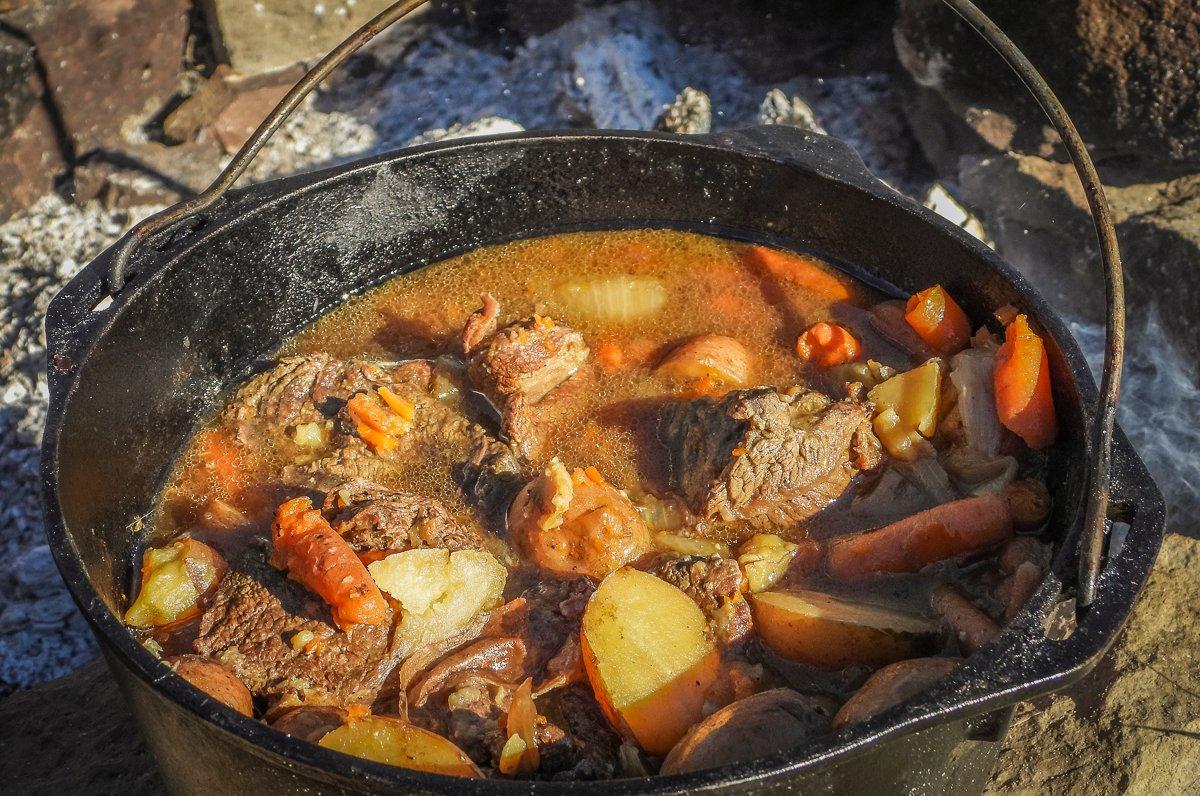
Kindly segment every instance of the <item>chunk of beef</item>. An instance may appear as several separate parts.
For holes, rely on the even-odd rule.
[[[346,483],[328,491],[322,510],[335,530],[348,541],[356,552],[375,551],[401,551],[418,548],[483,549],[483,540],[478,529],[460,524],[439,501],[405,492],[384,489],[368,481],[359,480]]]
[[[522,638],[526,649],[526,669],[537,683],[541,683],[546,665],[562,651],[563,646],[576,636],[588,600],[595,589],[595,584],[587,578],[563,579],[544,579],[537,570],[525,570],[510,577],[511,591],[524,599],[526,606],[524,613],[510,630]]]
[[[330,705],[369,704],[403,651],[393,648],[392,620],[380,625],[356,625],[343,632],[334,625],[328,608],[320,599],[262,562],[248,560],[227,571],[208,609],[203,613],[194,647],[198,653],[215,658],[236,674],[254,694],[269,699],[272,711],[299,705]]]
[[[744,577],[737,562],[717,555],[707,556],[662,557],[654,563],[651,572],[685,592],[700,606],[720,642],[726,646],[740,643],[747,638],[752,628],[752,619],[749,604],[743,594]]]
[[[475,433],[472,451],[469,457],[454,469],[454,478],[462,491],[467,503],[475,509],[485,527],[498,535],[503,534],[506,529],[506,514],[516,495],[532,475],[528,464],[507,444],[480,430]]]
[[[535,458],[542,441],[534,407],[556,388],[573,375],[586,361],[589,351],[580,333],[551,319],[536,315],[492,333],[499,307],[485,298],[485,307],[470,318],[464,333],[464,348],[473,353],[468,364],[468,375],[478,390],[487,397],[500,413],[505,434],[516,450],[527,458]]]
[[[491,684],[485,678],[472,678],[462,683],[448,698],[447,710],[448,714],[443,727],[435,723],[435,731],[441,731],[475,762],[482,767],[495,767],[507,738],[504,728],[504,710],[497,700]]]
[[[323,353],[281,358],[273,368],[256,376],[241,388],[227,410],[237,439],[244,444],[256,444],[267,438],[279,439],[303,424],[330,420],[351,396],[378,386],[421,385],[427,388],[431,375],[429,363],[422,361],[383,363],[364,361],[342,361]]]
[[[616,772],[620,740],[604,716],[589,687],[583,684],[573,684],[550,692],[537,701],[539,712],[545,714],[548,723],[539,725],[537,735],[541,757],[539,776],[559,780],[591,780],[611,778]]]
[[[748,526],[752,528],[791,527],[821,510],[844,492],[854,474],[877,465],[880,460],[879,444],[871,428],[871,405],[850,399],[834,402],[818,392],[796,387],[783,392],[770,387],[732,392],[717,402],[706,398],[669,406],[660,418],[659,436],[669,452],[671,486],[685,498],[707,528]]]

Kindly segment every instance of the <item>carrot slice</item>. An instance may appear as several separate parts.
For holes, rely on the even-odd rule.
[[[861,345],[855,336],[846,328],[838,324],[823,322],[819,322],[812,325],[799,336],[796,342],[796,354],[804,361],[813,363],[826,368],[857,360],[861,355]]]
[[[596,349],[596,356],[602,370],[606,372],[613,372],[621,370],[625,363],[624,353],[620,345],[612,341],[604,341],[599,344]]]
[[[198,437],[199,457],[203,465],[213,476],[218,485],[230,496],[236,495],[245,482],[245,473],[241,458],[241,454],[235,442],[227,432],[215,429],[203,431]]]
[[[1021,313],[1007,326],[1005,334],[1006,339],[997,352],[994,373],[994,384],[998,419],[1003,425],[1021,437],[1030,448],[1043,449],[1053,444],[1057,435],[1057,420],[1052,396],[1048,358],[1043,340],[1030,328],[1027,317]]]
[[[989,493],[942,504],[873,531],[832,540],[828,546],[826,565],[829,575],[838,581],[855,582],[895,573],[915,572],[932,563],[980,551],[1004,542],[1013,536],[1013,522],[1006,501],[998,495]]]
[[[800,255],[760,246],[749,246],[745,250],[742,260],[757,273],[788,281],[798,286],[818,294],[831,301],[842,301],[857,303],[858,299],[857,293],[847,278],[840,278],[814,259]]]
[[[285,502],[278,508],[273,529],[274,552],[271,564],[287,571],[290,577],[316,593],[330,605],[335,622],[342,630],[353,624],[380,624],[387,619],[387,604],[367,569],[347,542],[336,533],[307,497],[299,497]]]
[[[935,285],[910,297],[906,305],[905,320],[927,344],[943,355],[955,354],[966,346],[971,336],[970,322],[965,313],[949,294],[939,285]]]

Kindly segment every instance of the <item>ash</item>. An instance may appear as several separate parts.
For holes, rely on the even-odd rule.
[[[781,123],[828,131],[854,147],[874,173],[918,199],[930,193],[929,167],[919,157],[888,75],[880,73],[827,78],[799,75],[777,83],[755,82],[725,53],[703,46],[685,46],[674,39],[647,2],[637,1],[587,11],[564,26],[509,50],[415,23],[378,41],[351,77],[338,77],[304,105],[263,152],[247,177],[260,180],[441,138],[541,128],[590,127],[645,129],[664,126],[663,117],[687,119],[688,130],[719,130],[759,123]],[[39,501],[38,452],[46,405],[42,319],[51,296],[82,266],[135,222],[158,207],[109,210],[94,202],[78,208],[52,196],[0,226],[0,695],[70,672],[95,654],[94,643],[55,570],[43,534]],[[1200,507],[1200,462],[1196,461],[1200,407],[1195,373],[1184,373],[1179,358],[1149,367],[1131,365],[1126,390],[1125,426],[1178,506]],[[1093,356],[1102,350],[1103,330],[1076,326],[1077,334]],[[697,90],[707,95],[708,104],[695,102]],[[679,100],[675,114],[664,113]]]

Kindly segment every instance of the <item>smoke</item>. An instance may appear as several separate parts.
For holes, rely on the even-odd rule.
[[[1144,324],[1130,328],[1118,421],[1144,461],[1166,498],[1168,506],[1168,530],[1194,536],[1200,535],[1200,369],[1166,334],[1160,322],[1158,308],[1153,305],[1143,312]],[[1071,331],[1080,344],[1097,380],[1102,366],[1105,333],[1103,325],[1070,322]]]

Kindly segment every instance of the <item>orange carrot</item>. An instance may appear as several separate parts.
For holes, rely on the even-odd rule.
[[[910,297],[906,305],[905,320],[927,344],[943,355],[955,354],[966,346],[971,336],[970,322],[963,310],[940,285],[935,285]]]
[[[199,456],[203,465],[213,476],[219,486],[230,496],[236,495],[245,482],[245,474],[241,459],[241,454],[235,442],[225,431],[210,429],[198,435]]]
[[[357,393],[347,403],[347,409],[356,423],[356,430],[361,438],[377,453],[384,453],[394,450],[398,445],[398,438],[410,428],[412,419],[415,415],[415,406],[408,400],[396,395],[385,387],[381,387],[376,391],[380,401],[373,400],[368,393]]]
[[[612,341],[604,341],[599,344],[596,349],[596,356],[602,370],[606,372],[614,372],[622,369],[624,365],[624,353],[619,345]]]
[[[353,624],[380,624],[387,619],[387,604],[367,569],[344,539],[336,533],[307,497],[298,497],[284,503],[278,508],[273,529],[274,552],[271,562],[278,568],[287,570],[289,577],[316,593],[330,605],[335,622],[342,630]]]
[[[1017,316],[1006,329],[1005,340],[997,352],[994,373],[994,383],[997,412],[1000,422],[1023,439],[1030,448],[1043,449],[1053,444],[1057,435],[1057,422],[1051,389],[1048,357],[1043,340],[1030,328],[1026,315]]]
[[[832,272],[830,268],[809,257],[760,246],[747,246],[742,260],[757,273],[788,281],[798,286],[818,294],[831,301],[843,301],[857,303],[857,294],[848,278],[840,278]]]
[[[977,552],[1004,542],[1013,536],[1013,523],[1006,501],[998,495],[989,493],[943,504],[872,531],[832,540],[827,549],[826,568],[831,577],[841,581],[854,582],[894,573],[915,572],[932,563]]]
[[[838,324],[823,322],[819,322],[812,325],[796,339],[796,353],[803,361],[810,362],[826,368],[831,367],[858,359],[861,354],[861,345],[855,336],[846,328]]]

